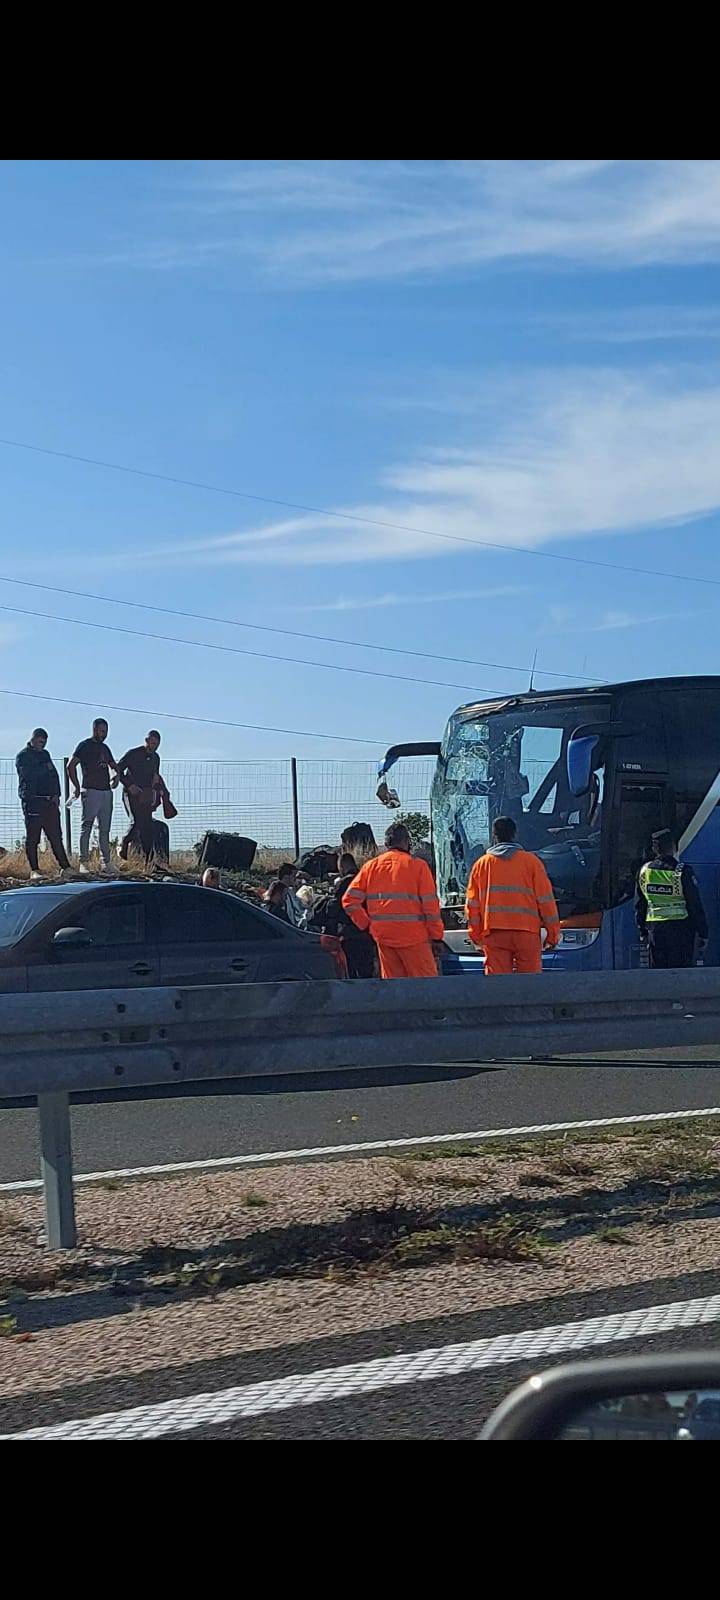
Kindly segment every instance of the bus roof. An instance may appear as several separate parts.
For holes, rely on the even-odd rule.
[[[620,691],[645,688],[697,688],[701,689],[720,688],[720,675],[693,675],[642,679],[580,686],[576,688],[565,688],[542,690],[535,689],[488,698],[462,706],[452,715],[468,720],[481,714],[520,705],[533,705],[544,701],[561,702],[566,700],[589,699],[604,699]]]

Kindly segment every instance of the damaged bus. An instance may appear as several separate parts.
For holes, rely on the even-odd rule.
[[[646,680],[572,690],[532,691],[483,701],[460,708],[451,716],[441,742],[392,746],[379,771],[378,799],[391,808],[402,804],[397,792],[388,786],[387,775],[402,756],[434,755],[438,757],[429,800],[438,889],[456,970],[478,970],[479,958],[463,930],[464,893],[472,864],[487,846],[494,817],[508,814],[517,822],[519,843],[541,856],[553,884],[562,924],[561,944],[544,958],[545,965],[577,969],[629,968],[644,962],[634,920],[633,897],[637,870],[650,853],[651,834],[668,827],[677,839],[682,857],[694,867],[711,929],[705,962],[719,964],[718,899],[720,888],[720,676]]]

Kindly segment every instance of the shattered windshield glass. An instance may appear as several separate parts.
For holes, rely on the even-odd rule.
[[[587,707],[577,702],[537,701],[473,715],[458,713],[450,721],[433,790],[433,825],[439,884],[448,904],[462,899],[471,866],[488,845],[493,818],[504,814],[516,820],[520,844],[542,856],[564,914],[597,910],[600,904],[600,838],[604,781],[602,764],[593,771],[590,792],[578,799],[569,792],[566,759],[569,736],[588,717]],[[595,703],[592,716],[604,718],[606,708]]]

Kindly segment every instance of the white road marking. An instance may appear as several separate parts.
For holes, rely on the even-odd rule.
[[[469,1373],[516,1362],[541,1361],[547,1357],[638,1338],[649,1338],[676,1330],[720,1322],[720,1295],[716,1295],[469,1342],[315,1371],[124,1410],[1,1436],[7,1439],[106,1440],[143,1440],[205,1428],[259,1415],[356,1397],[374,1392]]]
[[[571,1131],[592,1130],[596,1128],[681,1121],[720,1115],[720,1107],[704,1108],[601,1118],[588,1120],[506,1127],[487,1130],[418,1136],[233,1156],[102,1171],[75,1175],[74,1184],[95,1183],[111,1179],[127,1179],[178,1174],[208,1170],[261,1165],[337,1156],[457,1143],[468,1143]],[[33,1191],[42,1188],[41,1179],[27,1179],[0,1184],[0,1193]]]

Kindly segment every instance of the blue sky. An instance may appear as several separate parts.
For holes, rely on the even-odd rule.
[[[0,164],[0,435],[7,439],[349,516],[348,520],[116,472],[0,444],[3,575],[162,607],[499,665],[461,665],[176,618],[0,582],[0,605],[389,674],[383,679],[130,637],[0,610],[0,688],[32,696],[0,695],[0,755],[12,754],[40,720],[58,754],[84,733],[91,711],[50,703],[48,696],[149,709],[162,727],[166,757],[375,756],[391,741],[439,736],[449,711],[477,692],[524,687],[537,649],[539,687],[567,680],[715,671],[716,588],[547,559],[566,556],[720,580],[716,553],[720,499],[720,162],[367,162],[7,162]],[[342,736],[334,742],[161,719],[161,711]],[[151,718],[109,712],[116,747],[142,736]]]

